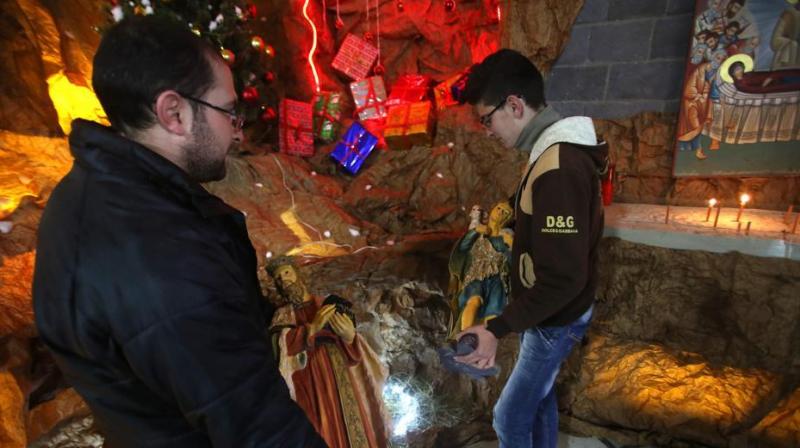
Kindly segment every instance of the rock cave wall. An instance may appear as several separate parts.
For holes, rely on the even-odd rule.
[[[416,381],[419,392],[452,398],[431,400],[430,413],[448,417],[410,436],[414,446],[462,446],[492,436],[489,413],[516,355],[511,337],[500,348],[501,376],[481,383],[442,373],[433,350],[445,331],[446,262],[452,243],[467,225],[466,211],[476,202],[488,206],[512,192],[525,158],[490,141],[472,122],[468,108],[456,107],[442,113],[432,146],[377,153],[357,177],[345,177],[332,167],[326,146],[307,161],[274,153],[270,147],[246,147],[241,155],[230,160],[229,178],[208,188],[248,214],[248,226],[262,264],[266,253],[298,252],[307,263],[303,270],[319,282],[312,286],[319,292],[339,292],[357,302],[359,329],[389,362],[393,377]],[[604,301],[598,305],[600,319],[585,345],[560,380],[566,390],[561,402],[568,428],[598,435],[617,427],[614,436],[638,440],[650,431],[655,441],[695,440],[718,446],[743,437],[776,445],[797,439],[800,402],[796,387],[798,357],[790,342],[798,340],[797,264],[678,251],[659,251],[618,241],[605,242]],[[0,446],[99,446],[101,439],[92,430],[89,409],[65,384],[36,339],[30,300],[36,229],[50,190],[71,165],[61,117],[48,93],[48,79],[62,72],[79,96],[88,92],[92,56],[100,37],[93,28],[105,20],[104,1],[0,0],[2,62],[0,70],[0,220],[12,227],[0,235],[0,435]],[[442,23],[426,23],[422,18],[441,3],[406,1],[408,15],[399,15],[393,2],[381,1],[388,86],[399,73],[420,71],[440,80],[479,60],[498,45],[520,49],[548,71],[565,46],[583,1],[500,2],[506,11],[500,24],[476,15],[483,5],[479,0],[460,2],[461,16],[443,16]],[[609,140],[620,174],[614,190],[617,201],[697,205],[710,195],[731,199],[742,189],[760,192],[758,207],[779,209],[800,201],[799,178],[716,178],[709,180],[674,180],[670,175],[676,116],[671,113],[644,113],[633,117],[597,121],[598,130]],[[304,77],[304,49],[289,42],[306,42],[307,29],[293,2],[256,2],[270,17],[264,24],[281,59],[276,87],[292,97],[309,100],[311,84]],[[703,396],[725,395],[727,387],[749,391],[750,397],[733,397],[734,404],[715,398],[716,409],[687,423],[637,413],[648,396],[664,396],[662,389],[624,390],[648,372],[635,367],[651,365],[669,387],[691,377],[698,380],[657,411],[678,417],[694,399],[689,390],[703,391]],[[327,68],[344,31],[363,32],[362,2],[341,1],[343,29],[330,28],[319,55],[324,87],[347,91],[345,83]],[[332,236],[297,234],[279,216],[295,204],[295,216]],[[680,278],[656,279],[652,274],[673,269],[698,280],[687,289]],[[711,328],[706,321],[716,300],[730,305]],[[618,403],[621,392],[643,400]],[[465,23],[474,28],[473,33],[459,34]],[[642,270],[643,259],[660,270]],[[671,306],[669,314],[659,314],[660,305]],[[735,275],[753,271],[745,282]],[[769,309],[750,322],[752,312]],[[689,328],[688,339],[674,339]],[[681,322],[687,312],[695,318]]]

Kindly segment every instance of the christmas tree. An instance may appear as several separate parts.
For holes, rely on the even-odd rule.
[[[275,73],[269,69],[273,66],[275,49],[253,31],[255,21],[259,16],[256,5],[235,0],[142,0],[124,1],[112,0],[109,9],[109,22],[117,22],[129,15],[154,15],[165,16],[186,24],[194,33],[210,42],[214,47],[219,49],[221,55],[231,68],[242,108],[246,117],[246,129],[248,139],[257,143],[272,140],[275,129],[277,94],[271,86],[275,79]]]

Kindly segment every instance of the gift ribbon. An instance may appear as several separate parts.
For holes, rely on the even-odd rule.
[[[366,134],[367,130],[361,130],[355,137],[354,141],[350,142],[344,141],[345,145],[346,151],[344,156],[342,162],[345,166],[351,166],[357,161],[357,157],[360,155],[360,151],[358,145],[361,141],[361,138]],[[351,156],[355,156],[353,160],[349,160]]]
[[[296,142],[300,139],[300,134],[306,132],[313,134],[313,128],[307,128],[301,126],[303,125],[291,126],[288,123],[288,115],[286,112],[286,107],[284,107],[284,113],[281,118],[281,122],[279,125],[282,130],[283,138],[282,140],[283,144],[283,149],[284,147],[288,153],[289,151],[289,133],[292,132],[293,136],[293,141]]]
[[[333,123],[339,122],[340,118],[330,115],[328,108],[332,99],[333,95],[329,94],[327,95],[320,95],[323,99],[322,105],[321,109],[314,112],[315,116],[324,118],[322,123],[321,123],[320,127],[324,127],[324,120],[327,120]]]
[[[372,77],[363,80],[368,83],[368,89],[367,94],[365,97],[364,106],[356,108],[355,113],[356,117],[360,116],[361,112],[369,108],[376,108],[376,115],[381,115],[378,113],[378,109],[381,105],[381,103],[378,99],[376,94]]]

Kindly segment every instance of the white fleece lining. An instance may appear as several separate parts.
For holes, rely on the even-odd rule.
[[[592,120],[588,117],[575,116],[562,119],[547,128],[537,140],[533,147],[529,158],[528,165],[533,164],[546,149],[557,143],[570,143],[590,146],[597,145],[597,138]]]

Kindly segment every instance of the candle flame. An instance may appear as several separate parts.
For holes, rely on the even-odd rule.
[[[713,207],[717,204],[717,200],[714,198],[710,198],[708,202],[709,207]]]
[[[749,202],[750,198],[750,195],[746,193],[745,193],[740,196],[740,201],[742,205],[744,205]]]

